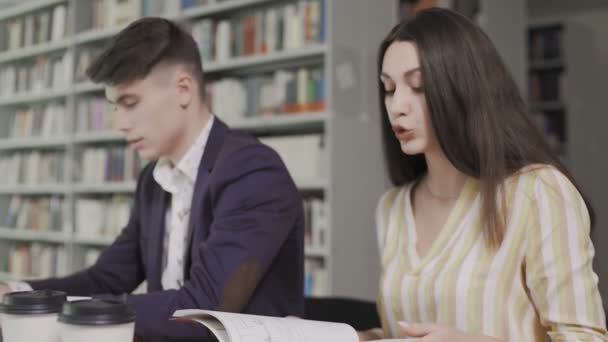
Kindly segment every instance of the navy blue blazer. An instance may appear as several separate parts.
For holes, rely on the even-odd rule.
[[[70,295],[122,294],[131,292],[146,279],[148,287],[148,294],[127,296],[128,301],[136,311],[136,335],[148,337],[149,341],[207,340],[211,334],[197,325],[168,320],[175,310],[194,308],[279,316],[291,315],[302,316],[304,308],[303,286],[304,260],[304,218],[300,194],[278,154],[249,135],[231,130],[216,117],[199,168],[191,208],[184,285],[178,290],[162,290],[161,281],[165,216],[170,197],[153,179],[154,162],[149,164],[140,174],[134,198],[133,209],[128,223],[114,243],[103,251],[94,266],[67,277],[28,282],[35,289],[54,289],[66,291]]]

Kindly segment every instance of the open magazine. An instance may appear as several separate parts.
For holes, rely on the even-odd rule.
[[[203,310],[190,309],[186,310],[177,310],[172,317],[177,320],[195,322],[203,325],[209,329],[220,342],[317,342],[321,341],[342,342],[359,342],[358,336],[355,330],[350,326],[345,324],[314,321],[291,317],[284,318],[231,313]],[[413,342],[417,339],[391,339],[389,340],[376,340],[376,342],[384,341],[401,342]]]

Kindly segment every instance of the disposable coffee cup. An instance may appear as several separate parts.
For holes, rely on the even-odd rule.
[[[86,300],[67,302],[63,305],[59,318],[61,342],[132,342],[134,338],[135,316],[134,312],[127,303],[118,301],[97,299]]]
[[[0,316],[2,331],[3,342],[21,342],[25,341],[48,342],[60,342],[60,333],[59,329],[58,316],[63,304],[66,300],[66,294],[62,292],[56,291],[43,290],[39,291],[11,292],[5,295],[0,306]]]

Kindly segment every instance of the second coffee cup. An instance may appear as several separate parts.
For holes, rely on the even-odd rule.
[[[135,315],[133,310],[125,302],[97,299],[90,299],[65,303],[59,316],[61,341],[64,342],[105,342],[109,341],[116,342],[132,342],[134,337]]]

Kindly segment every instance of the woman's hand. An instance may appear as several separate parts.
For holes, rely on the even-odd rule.
[[[504,342],[504,341],[496,338],[482,335],[473,335],[465,333],[455,328],[446,325],[419,323],[408,324],[403,322],[398,322],[402,333],[407,337],[412,337],[419,338],[419,342]]]
[[[357,331],[358,336],[360,342],[377,340],[382,338],[382,330],[377,328],[376,329],[372,329],[363,331]]]

